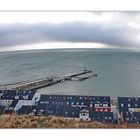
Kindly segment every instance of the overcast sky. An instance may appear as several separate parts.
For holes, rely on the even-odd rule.
[[[37,49],[65,48],[112,48],[133,49],[140,49],[140,12],[0,12],[0,51],[22,50]]]

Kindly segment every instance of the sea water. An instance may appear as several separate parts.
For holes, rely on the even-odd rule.
[[[84,69],[91,70],[99,76],[93,77],[83,81],[68,81],[40,89],[39,92],[45,94],[62,94],[85,95],[95,95],[99,96],[104,95],[113,97],[124,96],[140,96],[140,52],[129,51],[123,50],[97,49],[65,49],[61,50],[42,50],[30,51],[10,52],[0,53],[0,85],[19,82],[24,81],[29,81],[46,77],[54,76],[59,77],[83,71]]]

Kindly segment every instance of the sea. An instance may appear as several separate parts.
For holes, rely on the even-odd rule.
[[[38,91],[39,93],[44,94],[61,94],[80,95],[103,96],[110,96],[113,98],[120,96],[133,96],[140,97],[140,52],[136,51],[117,49],[59,49],[53,50],[40,50],[8,52],[0,52],[0,85],[20,82],[25,81],[30,81],[42,78],[54,76],[57,77],[63,77],[64,75],[68,75],[80,72],[84,70],[91,70],[99,76],[93,77],[83,81],[68,81],[40,89]]]

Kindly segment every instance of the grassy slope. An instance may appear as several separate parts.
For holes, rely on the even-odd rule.
[[[105,124],[97,122],[86,122],[70,120],[66,119],[62,117],[56,117],[50,116],[46,117],[42,116],[32,116],[26,115],[28,116],[9,115],[2,115],[4,116],[0,116],[0,128],[126,128],[126,126],[120,126],[113,124]],[[140,125],[128,125],[127,128],[140,128]]]

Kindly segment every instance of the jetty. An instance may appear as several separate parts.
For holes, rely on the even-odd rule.
[[[34,90],[42,88],[53,85],[59,83],[65,82],[66,81],[70,81],[74,79],[76,79],[80,81],[82,81],[90,78],[94,76],[95,78],[97,75],[98,74],[93,74],[93,71],[87,70],[83,70],[83,71],[78,73],[72,74],[66,76],[60,77],[47,77],[45,78],[32,81],[23,82],[17,83],[12,84],[0,85],[0,89],[13,90]],[[90,76],[80,77],[78,76],[82,76],[87,74],[91,74]]]

